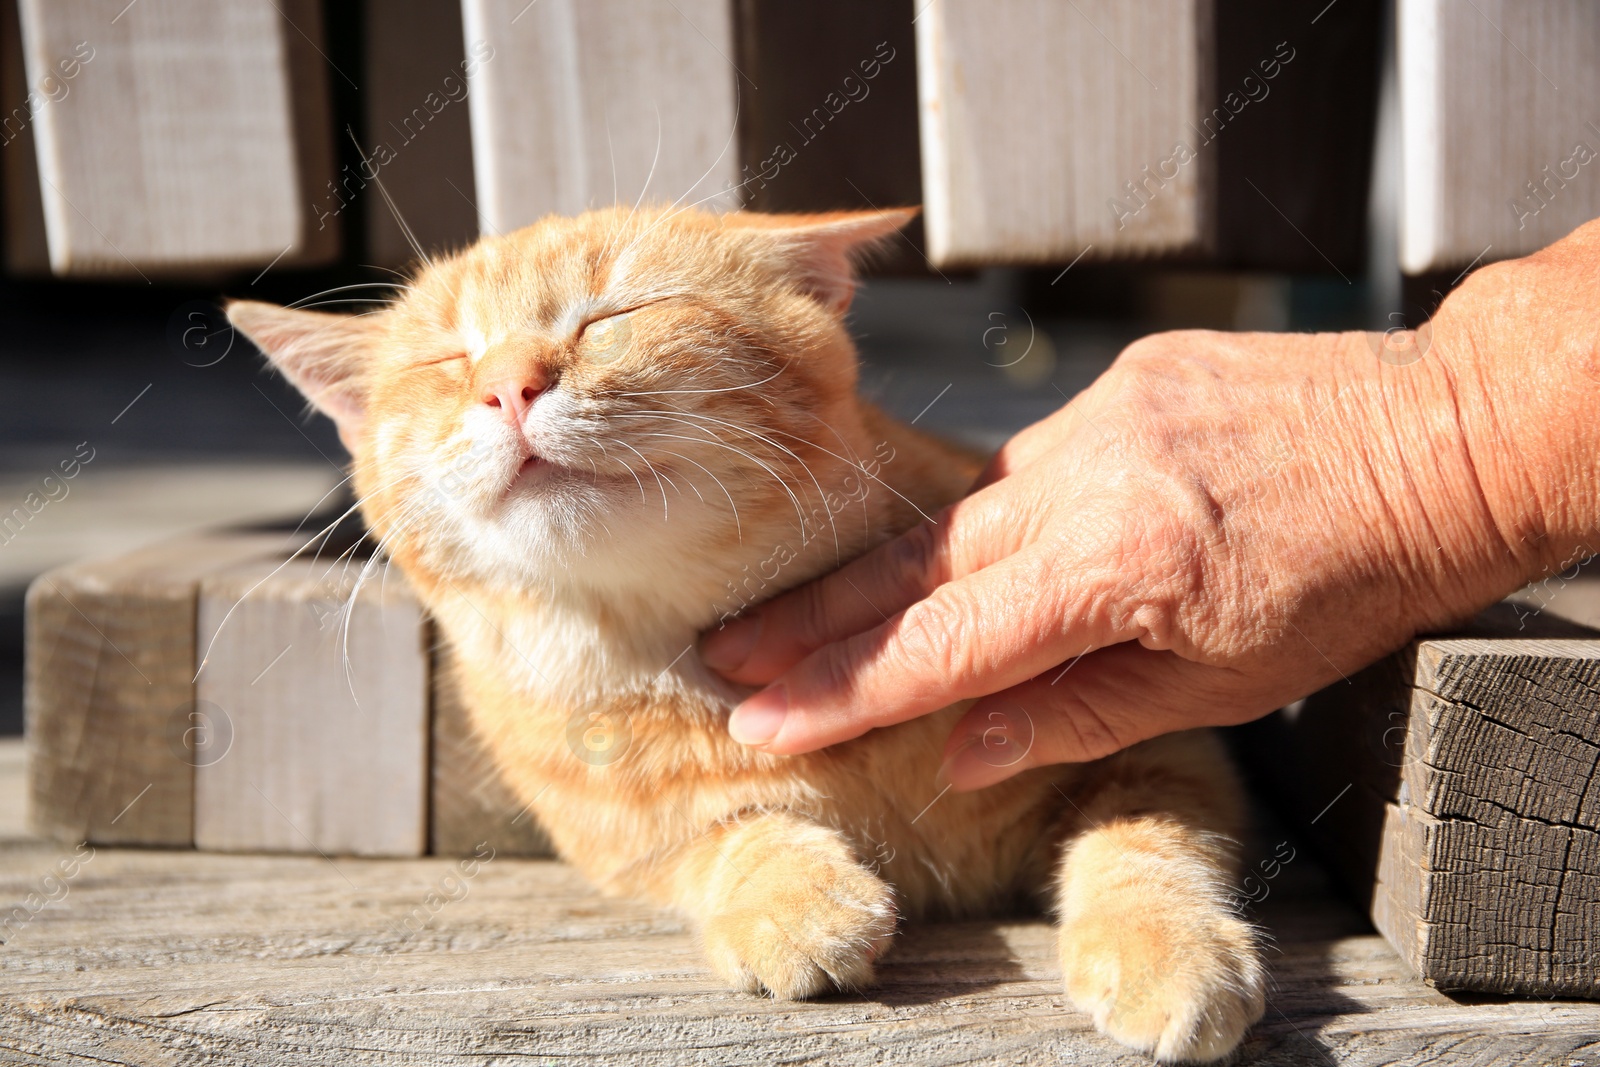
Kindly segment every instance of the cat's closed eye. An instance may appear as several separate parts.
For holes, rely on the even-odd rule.
[[[431,366],[452,363],[458,361],[467,362],[470,358],[468,353],[464,351],[452,351],[419,362],[415,366]]]
[[[632,339],[632,312],[624,311],[588,322],[580,331],[579,342],[579,353],[587,359],[599,363],[611,362],[625,353]]]

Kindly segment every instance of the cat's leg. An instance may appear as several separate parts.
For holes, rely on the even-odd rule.
[[[1229,899],[1236,876],[1236,845],[1243,823],[1243,797],[1219,742],[1207,732],[1171,735],[1133,748],[1092,768],[1065,813],[1069,831],[1059,863],[1055,900],[1060,922],[1060,955],[1067,995],[1107,1035],[1166,1062],[1211,1061],[1229,1054],[1264,1010],[1265,974],[1254,929],[1240,917]]]
[[[696,918],[710,963],[718,974],[737,988],[785,999],[809,996],[834,988],[855,989],[871,983],[874,961],[888,946],[898,921],[892,889],[861,863],[842,834],[799,816],[781,812],[754,814],[713,827],[656,865],[650,894]]]

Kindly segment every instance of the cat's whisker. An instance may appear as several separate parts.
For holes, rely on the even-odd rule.
[[[610,395],[621,398],[667,395],[699,395],[732,392],[755,388],[775,380],[787,369],[787,365],[768,377],[754,382],[719,388],[657,390],[618,392]]]
[[[302,529],[306,523],[328,499],[349,483],[355,475],[347,474],[336,483],[316,501],[290,533],[291,537]]]
[[[308,310],[323,307],[342,305],[379,305],[371,310],[360,314],[364,315],[386,310],[390,305],[386,303],[368,298],[354,297],[356,298],[338,298],[298,305],[296,310]]]
[[[670,422],[706,434],[714,441],[726,447],[732,448],[723,437],[703,423],[683,417],[687,413],[672,411],[635,411],[615,413],[607,418],[651,419]],[[776,454],[768,458],[783,464],[785,456],[799,461],[793,453],[757,436],[757,443]],[[775,478],[787,486],[787,481],[771,468],[763,464],[764,469]],[[755,462],[762,462],[758,457],[747,452],[735,450]]]
[[[637,455],[656,479],[662,498],[664,522],[668,520],[668,508],[664,485],[663,486],[661,476],[643,455],[635,448],[623,441],[616,440],[612,443],[618,444]]]
[[[349,635],[356,602],[364,586],[375,569],[382,565],[386,578],[388,563],[385,553],[391,537],[385,536],[376,545],[373,553],[359,573],[342,612],[341,645],[341,657],[348,688],[357,708],[361,707],[359,697],[355,690],[353,668],[349,653]]]
[[[704,420],[747,435],[774,449],[785,453],[794,459],[810,479],[817,491],[819,499],[825,503],[827,496],[815,474],[807,463],[795,452],[754,430],[736,423],[695,412],[675,411],[671,415]],[[830,527],[835,545],[836,555],[842,551],[831,507],[828,511]],[[653,412],[638,413],[660,418],[668,418],[667,413]],[[795,437],[796,440],[806,443],[803,439]]]
[[[692,464],[706,473],[722,490],[730,505],[736,527],[736,534],[740,543],[742,544],[742,526],[737,507],[730,492],[726,486],[716,474],[695,460],[681,454],[658,448],[657,451]]]
[[[696,495],[701,503],[705,503],[705,499],[698,486],[685,472],[677,471],[678,477],[682,477]],[[665,449],[657,447],[650,449],[654,454],[684,458]],[[664,474],[662,476],[682,497],[682,492],[677,483],[670,475]],[[664,463],[664,467],[670,466]]]
[[[374,264],[361,264],[362,268],[382,271],[393,274],[408,283],[410,280],[410,276],[404,272],[385,266]],[[409,288],[413,288],[407,284],[402,287]]]
[[[395,202],[378,175],[376,168],[372,168],[365,152],[360,145],[351,127],[347,126],[347,133],[355,146],[364,166],[372,175],[373,182],[406,240],[423,264],[432,267],[432,261],[420,244],[413,230],[404,219]]]
[[[399,538],[410,531],[426,514],[425,498],[415,498],[404,505],[391,524],[391,529],[375,542],[372,554],[364,563],[338,613],[341,627],[341,657],[348,687],[358,708],[361,704],[354,688],[352,666],[349,654],[349,630],[357,599],[371,572],[379,566],[383,566],[385,589],[389,562],[387,558],[390,546]],[[358,548],[374,532],[368,528],[357,541],[338,557],[347,559],[339,584],[344,585],[349,565]]]
[[[620,464],[634,478],[640,490],[641,496],[641,504],[647,500],[647,495],[643,486],[642,480],[640,480],[636,471],[629,465],[625,463]],[[605,449],[604,443],[597,441],[603,455],[610,461],[614,463],[616,462]]]
[[[672,203],[672,208],[677,209],[687,197],[719,167],[735,142],[739,126],[739,120],[742,103],[742,95],[736,82],[735,106],[728,137],[718,155],[698,179],[694,182],[677,198]],[[706,199],[722,195],[721,190]],[[674,210],[668,217],[677,215],[680,210]],[[661,224],[659,220],[652,226]]]
[[[925,512],[916,503],[876,475],[866,470],[864,466],[850,461],[804,438],[775,429],[774,432],[811,445],[831,456],[850,465],[885,488],[908,504],[925,520],[931,522],[936,521]]]
[[[757,175],[722,190],[717,190],[690,203],[683,205],[683,200],[693,192],[719,165],[733,143],[737,132],[739,116],[743,97],[736,91],[734,117],[729,136],[717,158],[702,176],[698,179],[645,229],[638,236],[622,254],[625,255],[656,228],[683,213],[722,196],[726,193],[741,192],[756,179]]]
[[[741,101],[736,89],[735,110],[729,135],[717,157],[701,176],[697,179],[677,198],[624,249],[619,259],[626,255],[660,225],[682,213],[736,189],[742,189],[749,181],[743,182],[726,190],[718,190],[686,206],[680,207],[683,201],[711,175],[724,159],[736,139]],[[658,108],[658,143],[659,139],[659,112]],[[637,201],[633,209],[636,214],[638,206]]]
[[[376,288],[412,290],[411,286],[399,283],[383,281],[373,281],[333,287],[318,293],[308,295],[285,305],[290,308],[299,309],[309,306],[314,302],[319,301],[323,298],[337,293],[363,289],[372,289]]]
[[[853,444],[846,438],[830,423],[808,410],[805,414],[821,425],[837,438],[848,457],[848,463],[865,473],[864,463]],[[862,518],[865,524],[868,520],[868,516],[864,509]]]
[[[652,162],[643,185],[630,211],[630,216],[637,214],[640,206],[643,202],[658,164],[662,139],[662,124],[659,106],[654,106],[657,123],[657,140]]]
[[[796,513],[797,518],[803,527],[805,520],[805,511],[789,483],[769,466],[753,455],[712,435],[709,439],[686,437],[680,434],[669,434],[657,432],[647,432],[642,436],[651,437],[659,437],[699,444],[707,444],[728,450],[749,460],[759,466],[774,479],[789,497]],[[691,426],[695,429],[710,433],[705,427]]]
[[[604,108],[604,126],[608,148],[608,152],[613,178],[613,192],[612,203],[616,204],[619,199],[619,182],[612,133],[609,122],[609,102],[607,101]]]

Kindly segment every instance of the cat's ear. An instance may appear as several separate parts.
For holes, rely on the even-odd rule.
[[[233,300],[225,307],[229,322],[249,338],[318,410],[333,419],[347,448],[353,449],[359,440],[366,410],[365,368],[375,340],[376,326],[372,317],[343,315],[293,309],[256,301]]]
[[[862,254],[909,223],[917,215],[917,208],[896,208],[867,211],[846,211],[812,214],[779,215],[743,212],[730,213],[723,218],[733,225],[768,231],[779,244],[780,251],[801,288],[831,310],[840,314],[848,308],[855,290],[853,264]]]

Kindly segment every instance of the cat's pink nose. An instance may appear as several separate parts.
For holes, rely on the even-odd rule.
[[[530,370],[522,374],[500,380],[489,385],[482,394],[482,402],[489,407],[497,409],[506,421],[515,426],[520,425],[526,412],[539,395],[549,387],[550,379],[543,371]]]

